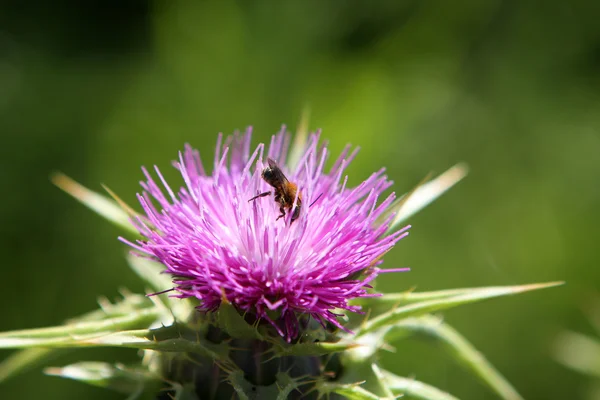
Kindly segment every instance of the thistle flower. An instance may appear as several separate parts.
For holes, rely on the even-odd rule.
[[[147,170],[143,169],[147,181],[140,183],[145,191],[137,196],[148,218],[138,217],[133,224],[145,238],[135,244],[123,239],[141,254],[161,262],[173,277],[177,297],[195,297],[200,301],[199,310],[216,312],[223,301],[231,303],[240,311],[257,320],[267,321],[288,341],[296,338],[309,315],[325,327],[329,323],[343,330],[335,309],[359,312],[361,307],[347,303],[350,299],[372,296],[370,283],[382,272],[401,271],[406,269],[382,270],[378,268],[382,256],[407,234],[407,227],[385,236],[394,214],[380,220],[395,198],[393,192],[380,202],[381,194],[392,185],[381,168],[356,187],[349,189],[344,171],[358,151],[347,146],[327,173],[324,167],[329,154],[326,144],[319,144],[319,134],[311,135],[295,166],[286,166],[290,135],[284,129],[272,137],[268,149],[260,143],[251,154],[251,130],[218,140],[212,174],[204,170],[199,153],[188,145],[175,164],[186,184],[176,194],[155,166],[162,188]],[[286,178],[280,187],[272,188],[261,176],[268,158],[276,160]],[[289,207],[280,207],[271,196],[248,200],[270,190],[286,198]],[[297,185],[298,191],[286,192],[287,179]]]
[[[379,364],[380,351],[411,335],[431,338],[503,399],[518,400],[522,397],[467,339],[433,313],[483,300],[555,286],[561,282],[514,286],[458,289],[427,292],[373,293],[371,283],[380,273],[406,270],[380,269],[382,256],[407,234],[407,227],[396,231],[400,223],[429,204],[466,175],[466,166],[458,164],[431,181],[423,182],[394,202],[394,194],[381,198],[391,184],[380,169],[354,188],[348,188],[344,171],[356,154],[348,146],[326,172],[327,146],[319,143],[319,134],[298,141],[287,154],[291,136],[283,130],[272,138],[268,148],[261,144],[251,153],[250,132],[219,139],[211,175],[204,171],[198,152],[188,146],[175,163],[186,185],[175,193],[156,168],[156,181],[148,171],[139,200],[146,216],[139,215],[108,189],[116,202],[89,190],[59,173],[53,178],[55,183],[92,209],[129,233],[141,234],[143,239],[128,243],[139,257],[127,257],[131,268],[154,292],[175,290],[175,296],[146,296],[123,291],[123,298],[113,303],[100,297],[100,309],[79,316],[58,327],[0,332],[0,348],[23,348],[0,363],[0,382],[71,348],[95,346],[141,349],[143,356],[134,364],[81,361],[61,368],[49,367],[44,372],[127,393],[128,398],[295,399],[340,398],[363,399],[392,399],[402,395],[426,400],[455,399],[452,395],[427,384],[397,375]],[[354,312],[365,312],[366,317],[337,319],[343,313],[349,317]],[[198,319],[194,306],[209,315]]]

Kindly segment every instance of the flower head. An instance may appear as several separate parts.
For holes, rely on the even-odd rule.
[[[284,129],[272,137],[268,149],[261,143],[251,153],[251,132],[230,136],[223,142],[219,135],[212,174],[205,172],[198,152],[187,145],[174,165],[181,173],[186,186],[174,192],[155,166],[162,188],[144,168],[147,181],[141,183],[145,191],[137,196],[148,218],[138,218],[133,222],[145,239],[129,244],[143,254],[160,261],[174,278],[173,282],[179,298],[196,297],[200,302],[198,308],[204,311],[216,311],[225,299],[241,311],[267,321],[289,340],[299,334],[301,316],[311,316],[324,325],[330,323],[342,329],[336,310],[360,311],[359,307],[348,304],[349,299],[370,296],[370,284],[382,270],[378,268],[382,256],[407,234],[406,228],[385,236],[391,217],[381,223],[380,218],[394,200],[394,193],[377,204],[381,194],[392,185],[380,169],[355,188],[348,188],[344,170],[357,153],[347,147],[327,173],[323,167],[329,154],[325,143],[320,145],[318,133],[311,135],[296,166],[286,167],[290,135]],[[263,170],[271,168],[269,158],[276,161],[287,181],[298,185],[284,205]],[[258,195],[270,191],[275,193],[252,199]]]

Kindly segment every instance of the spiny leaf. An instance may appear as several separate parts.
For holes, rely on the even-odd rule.
[[[289,398],[290,393],[298,388],[298,381],[289,376],[289,374],[282,372],[278,372],[276,376],[276,385],[278,390],[278,394],[276,400],[285,400]]]
[[[409,398],[419,400],[458,400],[457,398],[437,388],[411,378],[400,377],[388,371],[383,371],[385,382],[391,391],[396,395],[403,395]]]
[[[335,343],[326,342],[312,343],[301,343],[288,346],[274,346],[273,351],[277,357],[290,356],[317,356],[341,352],[360,346],[356,343],[344,342],[340,341]]]
[[[305,149],[309,131],[310,109],[308,106],[305,106],[301,115],[301,117],[294,136],[294,141],[291,147],[290,154],[286,164],[291,171],[295,170],[300,160]]]
[[[487,291],[487,287],[481,288],[464,288],[443,290],[422,292],[417,292],[412,289],[398,293],[385,293],[377,297],[370,297],[356,298],[349,301],[353,305],[360,305],[369,308],[377,306],[380,306],[388,308],[392,306],[402,306],[406,305],[430,300],[434,300],[447,298],[465,294],[473,293],[477,291]]]
[[[146,296],[129,293],[127,293],[122,289],[123,299],[113,304],[107,299],[103,297],[99,298],[98,302],[101,308],[76,317],[66,321],[67,325],[79,323],[87,321],[99,321],[129,315],[139,310],[153,305]],[[18,351],[12,354],[0,363],[0,383],[19,374],[36,367],[51,359],[59,356],[69,351],[69,349],[64,348],[29,348],[24,350]]]
[[[101,362],[80,362],[63,367],[54,367],[46,368],[44,372],[48,375],[56,376],[81,381],[91,385],[111,389],[123,393],[131,395],[130,399],[136,398],[144,392],[150,390],[155,391],[161,386],[161,379],[144,368],[128,368],[120,364],[114,365]]]
[[[52,182],[57,186],[106,219],[118,226],[134,234],[139,235],[139,233],[130,222],[130,217],[125,210],[120,207],[118,203],[104,196],[90,190],[63,174],[57,172],[51,176]]]
[[[403,320],[390,329],[385,336],[386,340],[392,341],[396,340],[400,337],[415,334],[435,339],[458,361],[471,372],[479,378],[488,386],[502,398],[506,400],[523,400],[519,394],[512,386],[471,343],[466,340],[463,336],[447,324],[443,323],[439,318],[431,316],[424,316],[419,318],[411,318]]]
[[[171,386],[169,391],[168,396],[170,400],[200,400],[196,392],[196,386],[193,382],[182,384],[177,383],[172,381],[168,382]],[[156,395],[152,397],[152,398],[156,398]]]
[[[364,310],[368,309],[371,317],[372,318],[379,315],[384,312],[388,312],[392,308],[396,308],[401,306],[433,300],[438,300],[452,298],[462,295],[474,294],[479,292],[483,294],[495,287],[484,287],[480,288],[463,288],[422,292],[417,292],[412,289],[398,293],[385,293],[377,297],[373,297],[355,298],[350,301],[351,305],[360,305]]]
[[[361,388],[382,398],[394,398],[395,396],[385,383],[383,374],[377,364],[372,361],[375,359],[372,352],[368,357],[356,357],[356,354],[351,354],[347,352],[341,355],[340,361],[344,367],[342,372],[335,383],[344,384],[354,384],[361,381]]]
[[[202,334],[182,325],[173,325],[154,329],[147,329],[135,330],[112,333],[107,335],[83,337],[78,338],[77,343],[82,346],[96,347],[103,346],[133,348],[147,350],[152,350],[166,352],[197,353],[225,363],[229,361],[228,354],[228,346],[226,343],[216,344],[204,339]]]
[[[376,395],[366,390],[360,386],[359,387],[360,383],[350,384],[339,384],[327,382],[323,382],[317,385],[319,391],[321,395],[326,395],[330,393],[335,393],[343,396],[348,399],[353,400],[384,400],[385,398]]]
[[[555,286],[563,284],[563,282],[551,282],[547,283],[533,284],[517,286],[491,287],[478,289],[474,289],[470,292],[460,294],[443,298],[428,300],[399,307],[378,316],[366,322],[359,330],[357,335],[361,335],[378,330],[380,328],[394,324],[403,319],[422,315],[455,307],[466,304],[477,302],[492,298],[516,294]]]
[[[215,350],[218,349],[218,345],[213,346],[197,341],[193,341],[182,338],[172,338],[160,340],[152,339],[152,330],[137,330],[109,334],[98,337],[82,338],[76,342],[82,345],[93,347],[103,346],[120,347],[159,351],[164,352],[183,352],[195,353],[208,356],[212,356],[216,355]]]
[[[585,305],[583,310],[588,320],[588,321],[595,330],[596,334],[600,335],[600,295],[596,293],[588,296],[585,302]]]
[[[19,337],[0,339],[0,347],[40,347],[63,348],[104,347],[117,347],[170,352],[195,353],[225,362],[228,362],[228,352],[226,343],[216,344],[206,341],[196,332],[178,325],[154,329],[148,329],[128,330],[116,332],[98,332],[63,335],[52,337],[35,338]]]
[[[268,399],[284,400],[289,398],[290,393],[297,389],[299,385],[298,380],[291,378],[286,372],[278,372],[276,375],[276,382],[267,386],[260,385],[258,386],[251,383],[244,377],[244,372],[236,368],[228,374],[227,380],[234,389],[239,399],[255,400]]]
[[[111,318],[121,317],[129,315],[139,310],[147,309],[153,307],[152,301],[146,296],[129,292],[125,289],[121,289],[120,291],[123,298],[114,303],[102,295],[97,299],[100,308],[79,316],[70,319],[65,322],[69,325],[88,321],[99,321]]]
[[[4,332],[0,333],[0,348],[16,348],[39,347],[49,346],[52,347],[65,347],[60,344],[73,342],[74,335],[94,335],[105,334],[131,328],[148,326],[160,316],[159,310],[155,307],[139,310],[128,315],[102,320],[97,320],[77,322],[61,326]]]
[[[376,219],[375,225],[379,226],[383,223],[389,219],[392,214],[397,214],[403,208],[406,203],[414,194],[414,193],[428,181],[430,180],[432,174],[428,173],[421,181],[408,192],[403,195],[399,198],[395,200],[383,214]],[[397,223],[391,225],[386,233],[388,233],[394,229],[401,221]],[[393,220],[396,221],[397,217]]]
[[[130,254],[127,257],[128,263],[134,272],[147,283],[149,284],[156,294],[162,294],[161,292],[169,291],[173,286],[170,275],[164,273],[164,265],[154,261],[141,257]],[[176,320],[181,321],[189,319],[190,315],[195,312],[195,308],[191,300],[178,298],[167,295],[164,295],[159,297],[168,308],[168,311],[172,313]]]
[[[129,217],[135,217],[142,216],[138,213],[131,207],[126,203],[114,192],[107,186],[103,184],[101,185],[103,188],[112,198]]]
[[[227,379],[234,389],[237,395],[240,400],[250,400],[254,398],[252,394],[252,385],[245,379],[241,370],[235,369],[234,371],[230,372]]]
[[[65,353],[69,352],[69,349],[32,348],[16,351],[0,363],[0,383],[43,364],[49,360],[56,358]]]
[[[263,340],[263,338],[255,327],[248,324],[238,312],[233,305],[224,299],[221,303],[217,316],[218,320],[218,326],[233,338],[239,338]]]
[[[148,284],[157,292],[161,292],[174,286],[173,285],[170,275],[164,274],[165,268],[163,264],[141,257],[131,254],[127,254],[127,261],[134,272]]]
[[[469,171],[467,165],[460,163],[452,167],[436,178],[428,182],[418,186],[410,192],[398,200],[396,207],[390,208],[397,214],[390,226],[388,231],[393,231],[399,225],[428,205],[465,177]]]
[[[380,368],[376,363],[372,363],[371,366],[368,377],[365,377],[366,381],[362,388],[379,395],[380,397],[391,398],[395,398],[395,395],[385,383],[384,376]]]
[[[600,340],[578,333],[572,332],[565,332],[559,335],[554,346],[554,355],[557,360],[564,365],[570,368],[585,374],[600,377]]]

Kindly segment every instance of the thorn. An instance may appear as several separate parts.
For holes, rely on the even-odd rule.
[[[139,216],[139,214],[128,205],[118,196],[107,186],[104,184],[100,184],[103,188],[118,204],[128,215],[133,216]]]

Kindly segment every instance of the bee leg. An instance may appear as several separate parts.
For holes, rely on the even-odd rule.
[[[278,216],[276,220],[276,221],[283,217],[285,217],[285,211],[283,207],[280,207],[280,209],[281,215]]]
[[[267,191],[259,194],[248,200],[248,202],[252,201],[258,198],[267,196],[271,194],[271,191]]]

